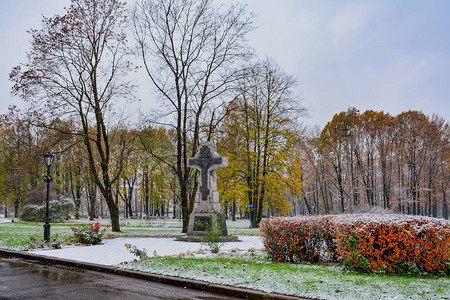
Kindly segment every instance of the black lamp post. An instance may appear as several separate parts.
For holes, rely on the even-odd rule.
[[[47,184],[47,188],[46,209],[46,218],[44,226],[44,239],[46,242],[50,242],[50,229],[51,225],[49,223],[49,194],[50,182],[52,181],[52,177],[50,175],[50,167],[52,164],[54,159],[54,155],[49,152],[46,154],[44,154],[44,158],[47,168],[47,175],[44,175],[44,180]]]

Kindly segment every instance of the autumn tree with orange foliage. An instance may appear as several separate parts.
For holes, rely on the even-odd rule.
[[[130,63],[126,58],[125,7],[123,2],[112,0],[97,1],[93,0],[72,0],[72,5],[66,9],[65,15],[48,18],[43,17],[41,30],[30,30],[32,47],[28,55],[28,63],[15,67],[9,75],[14,84],[13,93],[20,96],[30,104],[29,108],[34,114],[37,125],[50,129],[55,130],[54,121],[58,119],[65,120],[74,118],[78,123],[65,134],[74,135],[83,142],[86,149],[91,177],[105,199],[109,209],[113,231],[120,231],[118,209],[113,198],[111,189],[114,182],[118,180],[121,172],[121,163],[127,150],[127,142],[114,133],[122,122],[120,117],[115,114],[113,108],[118,99],[126,99],[130,97],[131,86],[123,79],[130,69]],[[119,162],[118,168],[112,169],[113,152],[115,160]],[[110,139],[116,137],[115,142]]]
[[[418,111],[409,111],[393,116],[383,112],[367,111],[361,114],[353,107],[346,112],[337,113],[319,134],[301,140],[304,153],[304,185],[309,188],[315,187],[315,191],[305,195],[305,204],[310,212],[309,204],[314,203],[313,212],[354,212],[378,207],[402,213],[448,218],[448,209],[449,155],[449,124],[438,116],[429,117]],[[338,204],[338,210],[330,210],[334,203]]]
[[[35,197],[31,195],[32,191],[38,188],[43,188],[41,177],[44,166],[42,156],[45,150],[43,141],[49,139],[44,130],[34,127],[27,121],[26,117],[19,112],[15,108],[11,108],[9,113],[4,115],[0,116],[0,146],[2,154],[0,165],[2,169],[0,177],[1,184],[0,193],[0,199],[5,205],[5,214],[7,214],[8,204],[14,204],[14,216],[16,217],[21,206],[31,200],[35,204],[43,204],[43,199]]]

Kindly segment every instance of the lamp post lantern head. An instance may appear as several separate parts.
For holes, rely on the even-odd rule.
[[[47,154],[44,154],[44,159],[47,166],[48,167],[50,167],[52,164],[54,159],[54,155],[52,153],[48,152]]]

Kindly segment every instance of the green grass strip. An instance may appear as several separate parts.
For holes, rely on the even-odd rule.
[[[450,277],[428,277],[422,278],[418,277],[366,274],[347,271],[344,267],[312,264],[275,263],[263,258],[246,253],[246,254],[198,258],[180,257],[154,257],[149,259],[127,263],[122,266],[130,269],[161,274],[201,280],[213,283],[256,289],[264,291],[298,296],[331,299],[450,299]]]

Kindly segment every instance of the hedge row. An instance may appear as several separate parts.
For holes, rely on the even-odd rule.
[[[400,273],[417,272],[450,273],[450,221],[418,216],[394,215],[348,214],[341,215],[308,216],[295,218],[275,218],[261,222],[260,229],[263,234],[263,241],[267,252],[270,258],[275,261],[341,262],[349,266],[366,271],[379,271]]]

